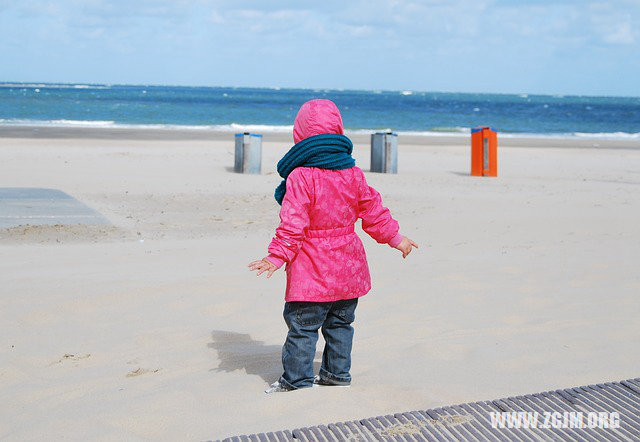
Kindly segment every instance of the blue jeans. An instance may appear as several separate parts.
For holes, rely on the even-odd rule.
[[[358,302],[358,298],[331,302],[286,302],[283,315],[289,330],[282,352],[282,361],[284,372],[280,379],[281,384],[293,389],[311,387],[314,379],[313,364],[318,336],[318,329],[321,328],[325,343],[319,375],[323,380],[327,380],[337,384],[348,385],[351,381],[350,373],[352,342],[354,331],[351,325],[355,318],[355,310]]]

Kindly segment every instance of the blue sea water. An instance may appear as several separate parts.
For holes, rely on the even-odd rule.
[[[297,111],[302,103],[313,98],[327,98],[333,100],[342,111],[345,128],[356,131],[391,129],[400,133],[443,134],[467,133],[470,127],[490,125],[502,133],[535,135],[590,136],[640,139],[640,97],[609,97],[451,93],[408,91],[372,91],[305,89],[108,85],[0,83],[0,125],[38,125],[55,126],[187,128],[191,129],[210,128],[221,130],[289,131]]]

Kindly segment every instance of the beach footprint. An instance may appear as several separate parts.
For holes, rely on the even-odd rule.
[[[60,359],[49,364],[51,366],[57,364],[62,363],[65,361],[76,361],[76,362],[81,360],[90,358],[92,354],[83,354],[81,355],[71,354],[65,353]],[[75,366],[76,366],[80,365],[76,363]]]
[[[156,373],[161,370],[159,369],[150,369],[138,368],[136,369],[131,371],[127,373],[125,377],[135,377],[151,373]]]

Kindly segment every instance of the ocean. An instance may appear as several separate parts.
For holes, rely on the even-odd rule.
[[[590,137],[640,139],[640,97],[603,97],[519,94],[485,94],[406,91],[370,91],[311,89],[110,85],[0,83],[0,126],[19,125],[95,127],[120,127],[200,129],[213,129],[227,131],[289,132],[296,113],[302,103],[313,98],[333,99],[342,112],[345,128],[355,132],[369,132],[377,130],[392,130],[402,134],[442,135],[468,133],[471,127],[487,124],[507,136],[537,136]]]

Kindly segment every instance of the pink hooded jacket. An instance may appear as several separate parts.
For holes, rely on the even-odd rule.
[[[382,205],[380,193],[368,185],[361,169],[357,167],[341,170],[332,170],[309,167],[298,167],[291,172],[286,181],[286,191],[280,212],[280,223],[269,246],[267,259],[279,268],[286,262],[287,283],[285,301],[302,301],[325,302],[361,297],[371,289],[370,275],[363,244],[354,230],[354,225],[358,219],[362,219],[362,229],[378,242],[395,247],[403,240],[397,221],[392,218],[389,210]],[[343,123],[338,109],[332,101],[323,99],[307,101],[301,108],[295,120],[293,132],[295,143],[315,135],[331,133],[343,135]]]

